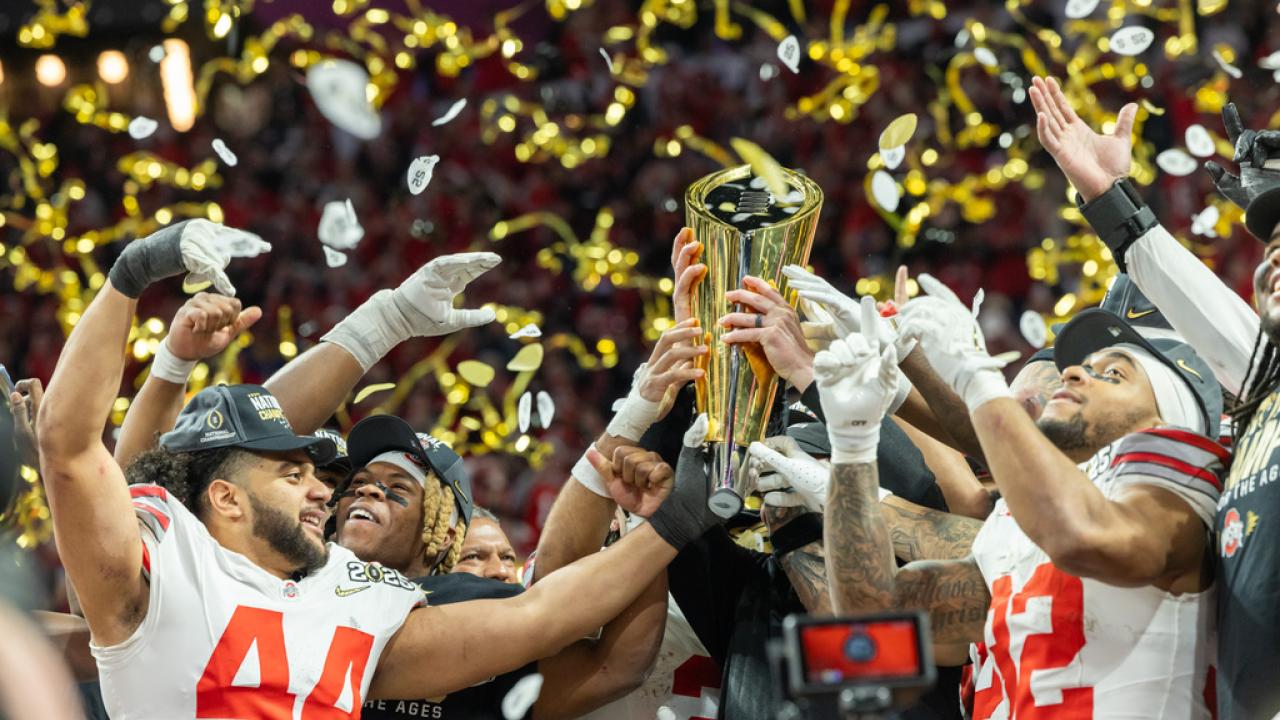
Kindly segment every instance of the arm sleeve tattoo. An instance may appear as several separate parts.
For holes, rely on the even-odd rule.
[[[961,560],[930,560],[913,562],[899,569],[896,565],[889,531],[881,512],[876,490],[878,483],[876,465],[868,463],[834,465],[825,518],[825,537],[826,564],[833,609],[838,614],[861,614],[893,609],[921,609],[930,613],[934,640],[938,642],[976,641],[981,639],[990,597],[977,566],[971,557]]]

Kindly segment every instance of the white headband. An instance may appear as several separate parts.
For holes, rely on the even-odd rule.
[[[1147,375],[1156,400],[1158,413],[1163,421],[1171,425],[1188,428],[1200,433],[1205,433],[1205,422],[1194,392],[1182,376],[1146,349],[1134,344],[1124,343],[1113,347],[1132,357]]]
[[[366,466],[376,463],[384,463],[392,465],[403,471],[418,482],[422,487],[426,488],[427,475],[422,466],[418,464],[417,460],[407,453],[399,451],[387,451],[370,460]],[[457,524],[458,518],[458,510],[455,502],[450,519],[450,528]]]
[[[403,471],[416,480],[425,488],[427,476],[425,471],[409,454],[399,451],[387,451],[370,460],[366,465],[371,465],[375,463],[384,463],[392,465]]]

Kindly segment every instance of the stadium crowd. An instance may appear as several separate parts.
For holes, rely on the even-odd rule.
[[[5,296],[0,355],[22,374],[0,416],[0,489],[17,486],[19,463],[39,468],[67,581],[66,606],[25,617],[0,606],[0,710],[5,717],[218,718],[833,718],[868,712],[903,718],[1266,718],[1280,715],[1280,690],[1265,671],[1279,647],[1280,578],[1270,497],[1280,465],[1280,132],[1229,104],[1222,115],[1237,167],[1210,166],[1203,179],[1244,210],[1248,232],[1223,241],[1212,270],[1169,232],[1189,225],[1191,197],[1131,182],[1134,104],[1124,105],[1111,132],[1087,126],[1053,78],[1036,78],[1026,94],[1051,179],[1041,190],[1008,189],[998,219],[974,231],[946,213],[937,223],[955,236],[896,258],[893,239],[845,176],[834,142],[872,146],[874,132],[896,115],[891,60],[881,66],[890,101],[866,105],[864,125],[787,124],[792,148],[778,159],[805,172],[828,192],[809,269],[793,264],[729,290],[722,342],[746,348],[787,384],[772,424],[781,431],[748,447],[733,482],[750,511],[714,513],[707,441],[714,429],[695,399],[708,352],[691,297],[708,274],[706,248],[682,223],[683,187],[713,166],[691,153],[655,163],[651,146],[683,117],[752,118],[752,133],[782,133],[783,85],[723,82],[755,71],[772,46],[762,42],[656,71],[635,112],[645,120],[601,162],[571,170],[516,164],[507,150],[476,146],[474,116],[423,134],[418,107],[439,89],[420,81],[386,106],[385,144],[307,143],[325,124],[300,92],[246,96],[262,106],[236,182],[218,198],[225,221],[185,220],[121,245],[104,285],[63,344],[50,299]],[[465,458],[426,431],[446,399],[424,390],[395,414],[366,417],[342,434],[332,417],[358,385],[397,379],[420,354],[420,338],[458,337],[469,356],[505,364],[512,347],[485,302],[541,308],[548,327],[619,340],[621,362],[613,372],[581,374],[568,354],[550,354],[540,376],[562,409],[551,458],[537,473],[501,457]],[[618,245],[645,249],[643,271],[673,280],[672,325],[649,350],[636,332],[639,299],[606,283],[591,293],[532,267],[537,237],[476,245],[497,220],[536,210],[555,212],[584,228],[605,203],[615,210]],[[1025,275],[1024,238],[1063,230],[1054,213],[1068,182],[1083,216],[1122,269],[1103,302],[1056,329],[1054,346],[1031,353],[1009,318],[1047,304]],[[914,611],[928,618],[908,683],[857,699],[813,687],[877,678],[873,659],[818,673],[806,645],[775,647],[797,616],[863,618]],[[241,353],[242,382],[186,393],[191,370],[249,329],[267,338],[279,306],[290,304],[306,349],[287,363],[264,341]],[[317,273],[317,206],[350,196],[368,235],[341,271]],[[134,317],[173,317],[117,435],[104,434],[120,384],[134,369],[123,351]],[[428,195],[376,191],[402,186],[401,159],[433,148],[450,147]],[[107,224],[116,201],[105,183],[78,206],[84,225]],[[894,298],[881,304],[852,292],[855,278],[897,272]],[[101,154],[65,152],[76,173],[107,177]],[[185,163],[195,142],[161,137],[160,155]],[[264,238],[271,253],[234,258],[228,248]],[[190,298],[176,292],[180,276],[210,285]],[[86,128],[67,126],[68,146],[91,142]],[[572,20],[560,40],[568,62],[576,33]],[[623,176],[646,190],[618,199]],[[998,115],[1003,95],[974,98]]]

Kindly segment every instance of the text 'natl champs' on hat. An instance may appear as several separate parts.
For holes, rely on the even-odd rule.
[[[333,440],[322,437],[295,435],[277,399],[261,385],[220,385],[201,390],[188,403],[179,414],[173,430],[161,436],[160,446],[172,452],[191,452],[217,448],[234,447],[250,451],[279,452],[305,450],[315,465],[320,466],[332,461],[336,453]]]
[[[1090,355],[1105,348],[1123,344],[1132,344],[1144,349],[1174,372],[1190,389],[1204,421],[1205,435],[1216,439],[1223,405],[1221,390],[1212,371],[1200,356],[1186,343],[1166,338],[1147,339],[1135,328],[1116,315],[1100,308],[1090,308],[1076,315],[1061,331],[1054,346],[1056,366],[1061,369],[1080,364]]]
[[[358,471],[384,452],[400,452],[409,454],[420,464],[431,469],[440,481],[452,489],[456,509],[469,527],[473,506],[470,480],[461,457],[444,443],[426,433],[418,433],[403,419],[390,415],[378,415],[363,419],[352,428],[348,435],[349,458],[352,469]]]
[[[350,472],[351,468],[346,439],[338,431],[327,428],[320,428],[313,433],[313,437],[327,439],[333,442],[335,447],[335,456],[322,466],[337,470],[345,474]]]

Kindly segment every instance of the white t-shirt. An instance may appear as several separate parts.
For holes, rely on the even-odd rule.
[[[297,720],[325,708],[324,717],[357,717],[384,646],[424,597],[420,589],[393,570],[360,561],[346,549],[330,544],[328,563],[300,581],[282,580],[217,542],[198,519],[162,488],[151,484],[130,486],[144,544],[143,571],[149,578],[149,606],[145,619],[128,640],[111,647],[90,646],[98,664],[103,700],[113,720],[196,718]]]
[[[1209,719],[1205,698],[1213,652],[1215,589],[1176,596],[1153,586],[1127,588],[1069,575],[1055,567],[1044,552],[1026,536],[1001,499],[974,542],[974,555],[993,598],[984,631],[985,657],[975,668],[975,718],[1059,717],[1064,718],[1166,718]],[[1149,484],[1168,490],[1187,502],[1208,528],[1212,526],[1226,451],[1208,438],[1177,428],[1153,428],[1125,436],[1101,450],[1081,467],[1107,498],[1134,484]]]

